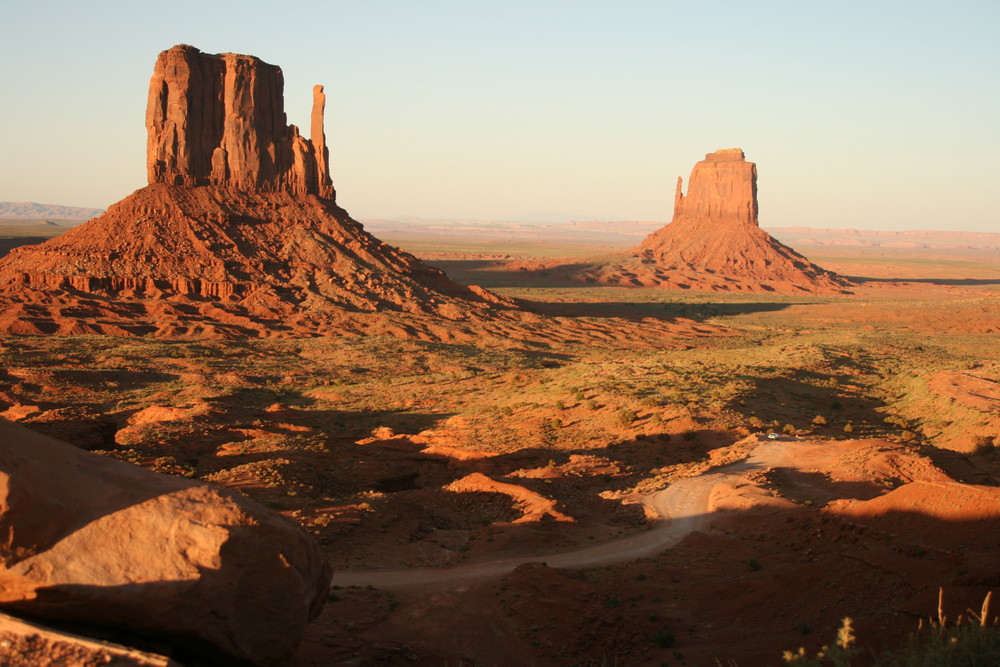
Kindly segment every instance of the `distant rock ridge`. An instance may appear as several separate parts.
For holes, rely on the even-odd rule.
[[[49,220],[82,221],[96,217],[106,211],[103,209],[99,209],[58,205],[30,202],[0,202],[0,220]]]
[[[314,86],[310,140],[300,136],[297,126],[287,124],[283,96],[284,84],[282,70],[253,56],[230,53],[214,55],[203,53],[193,46],[178,45],[159,54],[150,83],[146,117],[148,135],[147,166],[149,183],[163,183],[180,186],[214,185],[229,186],[248,191],[285,191],[334,199],[324,128],[325,96],[321,85]]]

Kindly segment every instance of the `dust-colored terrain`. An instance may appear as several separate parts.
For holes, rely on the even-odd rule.
[[[1000,265],[962,256],[916,257],[861,249],[855,254],[822,256],[823,266],[859,282],[852,295],[795,295],[689,292],[531,282],[491,260],[426,257],[459,283],[473,283],[529,305],[540,321],[535,339],[466,336],[458,342],[380,335],[251,340],[168,341],[145,337],[8,335],[3,339],[0,413],[33,429],[162,472],[200,479],[244,492],[303,525],[324,544],[337,572],[329,603],[299,651],[298,664],[687,664],[776,665],[783,649],[827,643],[844,615],[855,617],[861,642],[874,647],[895,644],[916,628],[918,616],[934,613],[940,585],[953,616],[996,587],[999,456],[997,449],[1000,366]],[[606,338],[542,335],[550,317],[565,330],[586,325],[607,333]],[[401,573],[405,586],[379,579],[368,570]],[[508,249],[491,241],[478,251],[503,254]],[[760,440],[769,430],[789,437],[783,441]],[[672,502],[658,506],[652,499],[665,489]]]

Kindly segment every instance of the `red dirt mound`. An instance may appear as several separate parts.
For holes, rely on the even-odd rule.
[[[508,305],[484,290],[460,286],[412,256],[374,238],[329,199],[285,192],[246,192],[211,185],[191,187],[153,183],[112,206],[106,214],[44,244],[16,250],[0,262],[0,330],[18,333],[142,333],[153,331],[165,336],[183,336],[209,325],[223,333],[256,335],[265,329],[278,333],[323,330],[325,320],[346,312],[391,311],[421,313],[459,320],[469,311],[481,313]]]

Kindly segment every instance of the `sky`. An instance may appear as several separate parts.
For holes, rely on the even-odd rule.
[[[898,230],[927,228],[1000,233],[1000,1],[846,0],[671,1],[633,0],[460,0],[189,1],[40,0],[4,3],[0,60],[0,200],[104,208],[146,184],[144,115],[148,83],[158,52],[183,42],[209,53],[246,52],[283,68],[287,119],[308,133],[312,84],[324,84],[327,94],[326,129],[338,202],[359,219],[402,217],[556,222],[566,220],[670,220],[677,176],[687,178],[695,162],[716,149],[740,147],[757,166],[761,226],[796,226]]]

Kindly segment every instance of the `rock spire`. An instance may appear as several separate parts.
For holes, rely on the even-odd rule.
[[[216,185],[254,192],[283,191],[334,199],[334,191],[330,177],[323,119],[325,100],[322,86],[315,86],[310,140],[300,136],[297,126],[287,124],[283,98],[284,84],[282,70],[253,56],[230,53],[206,54],[190,45],[178,45],[159,54],[150,83],[146,117],[148,135],[147,150],[148,182],[180,186]]]

